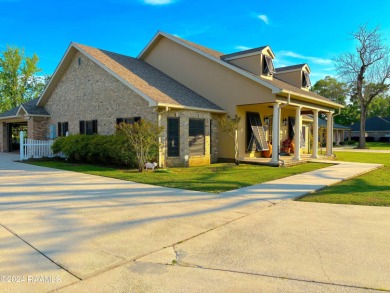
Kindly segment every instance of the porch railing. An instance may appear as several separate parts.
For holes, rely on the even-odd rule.
[[[53,157],[57,155],[53,153],[53,152],[51,148],[52,144],[53,144],[54,140],[37,140],[26,138],[24,137],[24,133],[20,131],[20,161],[27,160],[32,158],[36,158]]]

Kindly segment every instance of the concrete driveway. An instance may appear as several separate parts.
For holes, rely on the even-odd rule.
[[[320,178],[330,184],[335,180],[355,174],[378,167],[362,165],[331,167],[292,179],[295,185],[287,180],[226,193],[219,195],[165,188],[70,172],[44,168],[13,162],[14,155],[0,153],[0,292],[46,292],[54,290],[64,292],[201,292],[273,291],[278,292],[355,292],[379,289],[390,290],[390,208],[334,205],[294,202],[285,199],[321,186]]]

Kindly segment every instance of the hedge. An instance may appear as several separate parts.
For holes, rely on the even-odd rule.
[[[79,134],[75,135],[71,135],[67,137],[60,137],[55,140],[52,148],[54,153],[62,153],[66,156],[68,160],[72,161],[103,164],[107,164],[124,165],[132,167],[137,166],[136,156],[135,156],[134,152],[129,145],[125,136],[120,134],[110,135],[88,135]],[[158,148],[156,148],[155,152],[158,152]],[[154,154],[157,158],[158,153]]]

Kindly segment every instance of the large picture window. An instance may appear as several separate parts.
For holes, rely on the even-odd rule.
[[[205,155],[205,120],[201,119],[189,119],[189,149],[190,155]]]
[[[167,121],[167,142],[168,156],[171,157],[176,157],[180,156],[180,131],[179,122],[180,122],[179,118],[168,118]]]

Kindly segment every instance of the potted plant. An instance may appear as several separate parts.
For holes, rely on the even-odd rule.
[[[287,155],[290,155],[291,151],[292,144],[292,140],[288,138],[286,138],[286,139],[282,141],[282,145],[281,152]]]

